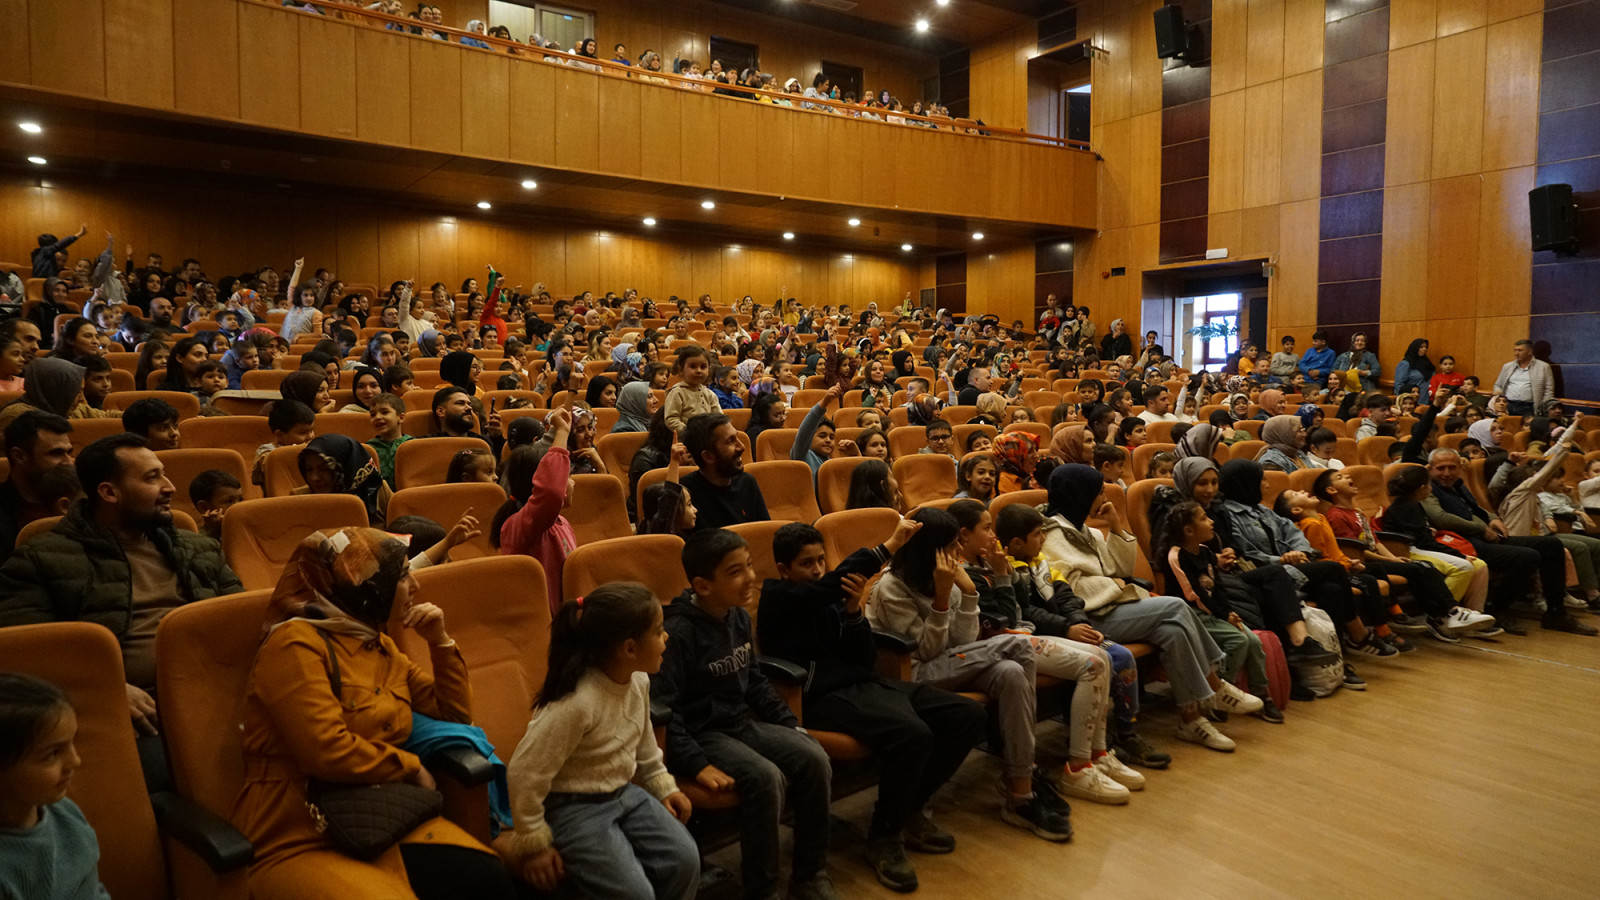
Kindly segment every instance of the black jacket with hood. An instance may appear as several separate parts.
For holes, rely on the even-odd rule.
[[[871,577],[888,561],[889,553],[881,546],[858,549],[817,581],[803,584],[781,579],[769,579],[763,584],[758,628],[762,653],[795,663],[808,669],[803,691],[806,698],[820,697],[844,687],[881,678],[875,671],[876,649],[870,625],[863,613],[846,614],[842,579],[851,574]]]

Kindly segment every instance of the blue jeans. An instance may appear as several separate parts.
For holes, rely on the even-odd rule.
[[[824,870],[829,836],[831,791],[831,764],[818,741],[792,728],[751,720],[733,732],[706,732],[695,736],[711,764],[733,778],[740,803],[741,847],[741,869],[744,897],[765,898],[778,896],[779,854],[779,823],[786,795],[793,817],[794,846],[791,871],[794,884],[808,883]]]
[[[583,897],[628,899],[653,897],[686,900],[695,896],[700,878],[699,849],[686,828],[655,797],[638,785],[628,784],[612,795],[579,795],[552,793],[546,801],[546,819],[554,835],[554,845],[565,865],[568,878]]]
[[[1111,657],[1113,674],[1110,690],[1112,710],[1110,736],[1114,739],[1133,735],[1139,709],[1139,677],[1136,660],[1128,649],[1117,643],[1107,640],[1101,645]]]

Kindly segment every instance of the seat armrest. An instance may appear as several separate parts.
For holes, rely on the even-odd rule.
[[[443,776],[464,786],[471,787],[487,784],[495,778],[495,768],[486,756],[468,747],[450,747],[431,755],[423,761],[431,773]]]
[[[649,706],[650,719],[653,727],[663,727],[670,722],[673,712],[669,705],[651,698]]]
[[[876,646],[881,650],[887,650],[899,653],[910,654],[916,649],[916,643],[910,636],[900,632],[874,628],[872,633]]]
[[[1142,588],[1148,592],[1154,592],[1155,586],[1153,582],[1147,579],[1135,577],[1130,577],[1123,580],[1129,583]]]
[[[160,792],[149,797],[156,819],[161,830],[175,838],[198,855],[218,874],[239,869],[249,864],[254,858],[253,848],[248,839],[230,823],[201,806],[173,792]]]
[[[804,684],[808,674],[805,668],[787,660],[769,656],[758,656],[757,663],[763,673],[769,680],[789,684]]]
[[[1413,543],[1409,537],[1403,534],[1390,531],[1376,531],[1375,538],[1380,541],[1386,543],[1390,542],[1403,544],[1410,547]]]
[[[1338,537],[1337,541],[1339,548],[1347,554],[1355,554],[1358,558],[1367,551],[1367,545],[1359,539],[1346,537]]]

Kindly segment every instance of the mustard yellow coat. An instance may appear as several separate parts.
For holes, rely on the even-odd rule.
[[[256,848],[249,874],[250,896],[264,900],[323,898],[358,900],[413,900],[398,845],[369,864],[342,854],[317,832],[304,800],[308,776],[344,784],[406,781],[422,767],[418,757],[399,748],[410,736],[412,710],[444,721],[471,722],[471,696],[466,666],[455,646],[431,649],[434,677],[413,664],[386,635],[367,645],[355,636],[331,634],[340,667],[343,706],[333,693],[327,667],[328,647],[315,627],[295,620],[276,628],[261,646],[248,685],[243,730],[245,781],[231,818]],[[402,843],[434,843],[490,850],[444,818],[434,818],[402,839]]]

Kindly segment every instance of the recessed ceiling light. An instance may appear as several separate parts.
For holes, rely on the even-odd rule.
[[[710,210],[714,209],[715,205],[714,201],[709,200],[705,200],[700,204],[703,209]]]
[[[858,218],[853,218],[853,217],[848,220],[847,224],[852,227],[856,227],[861,224],[861,220]]]
[[[903,243],[901,246],[902,251],[909,252],[913,250],[913,246],[908,243]]]
[[[487,201],[480,201],[476,204],[479,209],[487,210],[491,208],[491,204]]]
[[[47,164],[46,158],[39,156],[31,156],[27,158],[29,162],[38,165],[43,165]]]
[[[648,227],[652,227],[657,224],[656,219],[652,217],[645,217],[642,221],[644,225]]]
[[[937,5],[942,7],[949,5],[950,0],[936,0]]]
[[[521,188],[532,190],[537,187],[536,181],[532,179],[526,179],[521,182]]]
[[[32,122],[19,122],[18,127],[22,130],[31,134],[38,134],[42,132],[42,128],[39,124]]]
[[[782,236],[786,240],[792,240],[795,238],[795,234],[792,232],[784,232]]]
[[[915,30],[920,33],[924,33],[930,30],[930,22],[926,19],[918,19],[915,24]]]
[[[983,240],[985,235],[981,232],[974,232],[972,236],[974,240]]]

